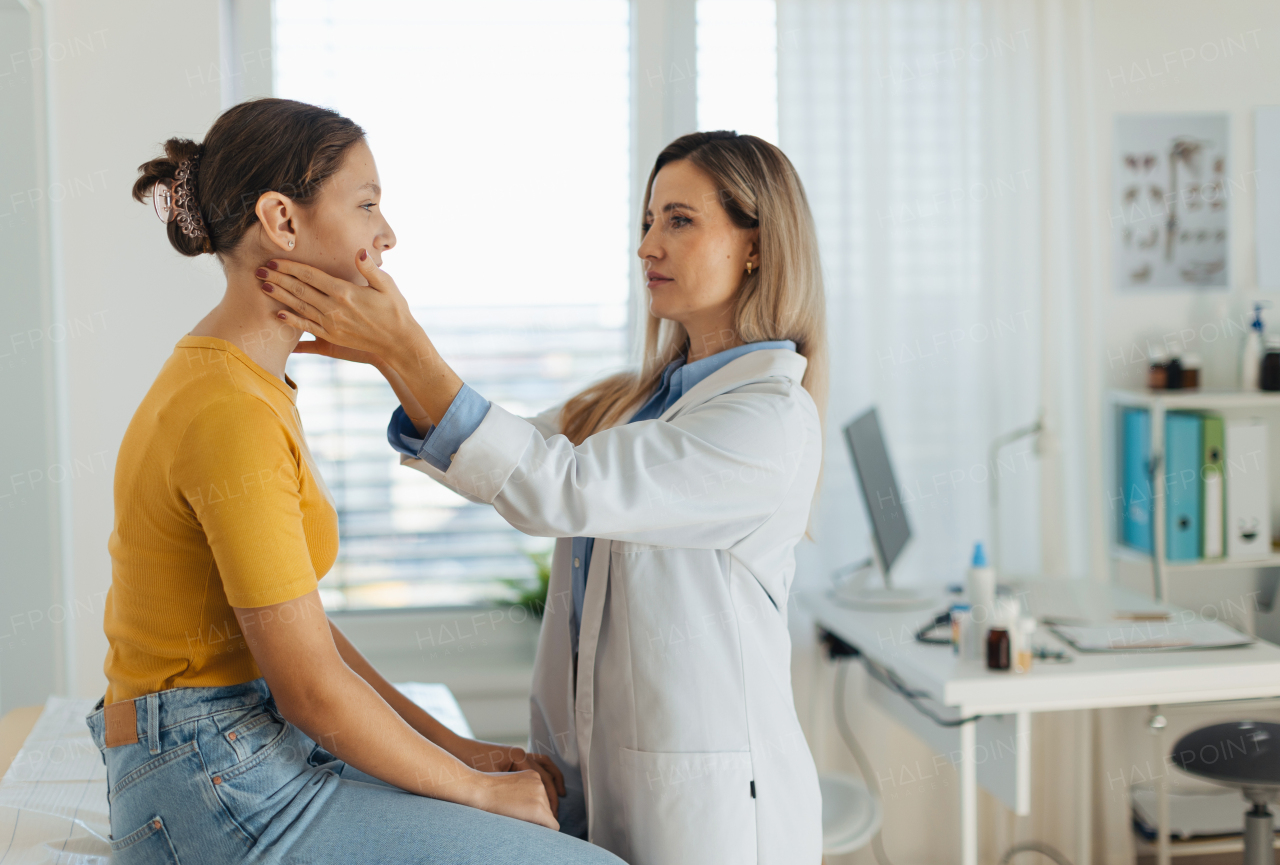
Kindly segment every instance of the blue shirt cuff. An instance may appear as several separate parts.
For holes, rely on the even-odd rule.
[[[393,413],[387,431],[388,442],[398,452],[414,458],[422,459],[440,471],[447,472],[452,458],[464,441],[474,433],[488,413],[490,403],[468,386],[464,384],[439,424],[430,428],[424,437],[419,437],[417,430],[400,405]]]

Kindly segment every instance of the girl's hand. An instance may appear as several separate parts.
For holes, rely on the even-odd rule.
[[[421,329],[411,315],[407,302],[391,278],[376,266],[362,248],[356,256],[356,267],[370,284],[364,287],[332,276],[313,267],[286,260],[273,260],[257,271],[264,291],[289,309],[278,312],[277,318],[293,327],[310,333],[334,345],[375,354],[385,359],[392,359],[395,350],[410,344]]]
[[[558,799],[565,794],[563,775],[548,755],[527,753],[523,748],[461,738],[449,747],[450,752],[467,765],[482,772],[495,773],[533,771],[540,777],[552,815],[558,815]]]
[[[336,345],[324,339],[318,337],[314,340],[300,341],[293,350],[293,353],[306,354],[314,354],[353,362],[369,364],[379,368],[384,365],[382,360],[378,355],[371,352],[358,350]]]
[[[520,771],[511,773],[485,775],[479,797],[473,806],[486,811],[538,824],[558,832],[559,824],[549,807],[542,781],[538,773],[533,771]]]

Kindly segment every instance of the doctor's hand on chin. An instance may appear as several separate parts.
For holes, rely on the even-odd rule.
[[[364,249],[359,249],[355,261],[357,269],[369,284],[362,286],[331,275],[316,267],[282,259],[267,262],[262,289],[290,309],[278,312],[278,318],[294,327],[311,333],[338,348],[352,350],[346,355],[330,355],[344,359],[372,362],[371,354],[390,360],[393,346],[403,347],[407,339],[422,333],[422,329],[413,318],[407,302],[392,279],[375,264]]]
[[[269,275],[262,281],[262,290],[286,307],[277,313],[278,319],[296,329],[313,334],[317,341],[300,342],[295,351],[372,364],[380,369],[394,387],[412,422],[422,430],[429,426],[432,418],[442,418],[464,383],[444,361],[411,313],[407,302],[392,279],[361,248],[356,255],[356,269],[369,283],[366,287],[333,276],[317,268],[284,259],[271,260],[267,265]]]

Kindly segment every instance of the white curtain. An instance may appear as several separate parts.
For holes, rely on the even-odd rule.
[[[1095,352],[1090,350],[1094,263],[1080,252],[1090,236],[1082,227],[1092,186],[1085,105],[1087,8],[1082,0],[778,0],[780,144],[799,168],[818,224],[829,303],[832,367],[827,469],[815,529],[820,570],[836,568],[869,554],[864,517],[840,428],[865,407],[877,405],[915,537],[894,574],[896,583],[936,585],[960,580],[975,541],[991,539],[988,484],[1000,484],[999,558],[1006,574],[1091,575],[1105,562],[1100,464]],[[1049,435],[1011,444],[992,465],[987,452],[995,437],[1034,421],[1043,412]]]
[[[894,573],[895,584],[936,586],[961,580],[974,542],[992,538],[988,484],[999,483],[999,559],[1004,575],[1107,579],[1107,521],[1113,518],[1102,487],[1104,434],[1096,302],[1100,279],[1094,227],[1104,198],[1089,96],[1094,70],[1089,56],[1090,0],[778,0],[779,140],[804,180],[820,235],[832,339],[832,384],[823,493],[800,568],[802,587],[825,585],[829,572],[870,554],[867,524],[840,428],[865,407],[877,406],[915,537]],[[1091,784],[1073,745],[1093,725],[1090,719],[1063,714],[1038,719],[1032,739],[1037,780],[1031,820],[1016,821],[988,798],[982,803],[984,862],[1018,837],[1046,839],[1080,862],[1081,829],[1076,804]],[[955,860],[955,783],[899,790],[886,798],[885,844],[895,861]],[[802,624],[797,626],[796,686],[820,768],[853,770],[830,722],[829,668],[819,662]],[[885,717],[862,703],[856,685],[850,701],[851,724],[872,748],[877,771],[919,759],[921,743],[891,732]],[[1132,857],[1125,803],[1093,814],[1096,859]],[[994,465],[987,460],[993,438],[1034,421],[1043,418],[1047,433],[1009,445]]]

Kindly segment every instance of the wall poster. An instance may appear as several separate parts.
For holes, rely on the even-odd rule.
[[[1115,285],[1121,289],[1145,288],[1224,287],[1228,285],[1229,200],[1232,190],[1227,170],[1229,121],[1227,113],[1191,113],[1187,114],[1133,114],[1116,116],[1112,168],[1113,190],[1108,212],[1112,238]]]

